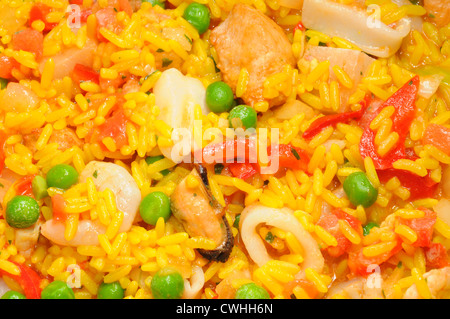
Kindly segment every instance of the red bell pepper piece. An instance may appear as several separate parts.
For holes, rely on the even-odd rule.
[[[257,173],[257,171],[252,163],[230,163],[229,168],[234,177],[236,177],[244,180],[251,177],[252,176]]]
[[[72,76],[73,80],[77,83],[88,81],[91,81],[98,84],[99,82],[99,75],[96,71],[89,67],[81,64],[76,64],[72,72]]]
[[[52,11],[51,7],[48,6],[42,3],[37,3],[35,4],[34,4],[30,11],[29,26],[31,27],[32,23],[37,20],[42,20],[45,24],[44,32],[45,31],[49,31],[53,29],[59,23],[51,23],[47,21],[46,16]]]
[[[350,112],[346,112],[344,113],[327,115],[319,118],[312,122],[308,128],[303,134],[302,136],[307,139],[310,139],[327,127],[330,126],[334,126],[339,123],[346,123],[353,119],[358,120],[364,113],[368,105],[368,96],[362,103],[361,110]]]
[[[376,169],[384,169],[391,168],[393,163],[399,159],[406,158],[406,153],[404,143],[406,138],[412,121],[415,115],[415,101],[419,86],[419,77],[416,76],[398,90],[379,107],[377,111],[373,113],[373,119],[385,106],[394,106],[395,110],[394,114],[392,115],[393,123],[392,130],[399,134],[399,138],[396,146],[383,157],[377,153],[374,141],[376,133],[375,131],[371,130],[369,124],[365,129],[360,140],[359,150],[363,159],[368,156],[372,158]]]
[[[294,35],[295,33],[296,30],[305,31],[306,29],[302,22],[303,21],[299,21],[296,25],[293,30]]]
[[[257,141],[253,138],[242,139],[226,140],[225,142],[208,145],[201,150],[194,152],[194,157],[197,162],[214,163],[242,163],[253,164],[252,168],[258,168],[257,171],[261,169],[257,160]],[[270,159],[276,157],[277,157],[280,167],[288,168],[296,170],[306,170],[309,162],[309,157],[305,150],[286,144],[279,144],[275,145],[267,146],[267,155],[269,159],[268,165],[270,165]],[[249,165],[246,169],[250,170]]]
[[[11,262],[19,267],[20,271],[20,275],[13,275],[2,270],[0,270],[0,275],[7,276],[18,282],[24,291],[25,295],[27,299],[41,299],[41,287],[40,289],[41,277],[34,270],[27,266],[13,261]]]
[[[408,171],[393,169],[387,169],[385,170],[378,170],[377,173],[379,180],[383,183],[385,183],[394,177],[397,177],[403,187],[407,188],[410,192],[409,200],[414,200],[424,198],[433,197],[434,193],[437,188],[438,184],[431,179],[429,175],[422,177]]]
[[[208,145],[202,149],[194,152],[194,157],[197,162],[213,163],[257,163],[256,142],[255,138],[237,138],[239,139],[227,140],[222,143],[217,143]]]
[[[272,145],[267,148],[267,152],[269,159],[274,157],[278,157],[279,162],[279,166],[282,167],[291,169],[296,170],[302,170],[306,171],[307,169],[310,158],[306,151],[300,148],[293,146],[289,144],[281,144],[277,145]]]
[[[60,194],[56,194],[51,197],[52,205],[53,219],[58,222],[65,222],[67,215],[65,212],[65,207],[66,205],[64,197]]]

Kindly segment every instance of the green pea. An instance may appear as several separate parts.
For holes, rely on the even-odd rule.
[[[26,298],[23,294],[16,291],[10,290],[11,291],[7,291],[1,298],[2,299],[26,299]]]
[[[10,80],[8,80],[4,78],[0,78],[0,89],[2,90],[6,88],[9,81]]]
[[[159,156],[147,156],[145,160],[148,165],[152,164],[160,160],[166,158],[162,155],[157,155]],[[164,176],[165,176],[170,173],[170,171],[169,169],[165,169],[159,172]]]
[[[373,222],[370,222],[364,226],[363,229],[363,235],[365,236],[369,234],[372,228],[376,227],[380,227],[379,226],[377,223]]]
[[[155,299],[180,299],[184,291],[184,282],[182,277],[180,273],[176,269],[169,267],[165,267],[160,270],[156,273],[152,279],[151,284],[151,290],[153,295]]]
[[[249,283],[243,285],[238,288],[236,292],[235,299],[270,299],[270,296],[268,292],[262,287],[254,283]]]
[[[371,183],[364,172],[356,172],[349,175],[345,180],[343,184],[344,191],[352,204],[356,206],[361,205],[366,208],[371,206],[376,201],[378,193],[377,189],[373,187]]]
[[[67,189],[78,181],[78,177],[79,175],[75,168],[69,165],[65,164],[59,164],[54,166],[49,170],[47,174],[47,179],[46,177],[48,187],[54,187],[62,189]]]
[[[221,81],[211,83],[206,90],[206,103],[209,109],[213,112],[217,113],[226,112],[230,111],[233,106],[234,102],[234,96],[231,87],[227,84]]]
[[[32,183],[32,190],[34,195],[37,200],[39,200],[48,196],[46,179],[39,175],[37,175],[33,178]]]
[[[165,2],[162,2],[158,0],[142,0],[142,2],[147,2],[152,4],[152,7],[156,5],[157,5],[163,8],[164,10],[165,8]]]
[[[55,280],[43,289],[41,293],[41,299],[75,299],[75,295],[72,289],[73,288],[70,288],[66,282],[58,280]]]
[[[168,220],[171,214],[170,203],[170,199],[166,194],[162,192],[157,191],[147,194],[143,199],[140,204],[139,209],[140,214],[143,220],[148,224],[152,225],[156,225],[157,220],[162,216],[166,222]]]
[[[256,128],[257,119],[257,115],[256,111],[252,108],[248,106],[244,105],[235,106],[230,112],[228,117],[231,128],[232,127],[235,129],[240,128],[247,129],[252,128]]]
[[[28,196],[22,195],[18,195],[14,197],[7,203],[5,213],[5,218],[7,222],[11,227],[16,228],[26,228],[31,226],[36,223],[40,215],[40,210],[39,205],[36,200]]]
[[[117,282],[107,283],[102,283],[99,287],[97,295],[98,300],[99,299],[123,299],[124,297],[124,290],[121,286],[119,282],[115,281]]]
[[[183,14],[183,18],[186,20],[198,30],[199,34],[203,34],[208,28],[210,24],[210,13],[208,8],[204,5],[197,3],[193,2],[187,6]]]

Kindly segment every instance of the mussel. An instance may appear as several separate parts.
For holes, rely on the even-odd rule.
[[[227,262],[234,244],[234,238],[232,234],[231,229],[223,212],[224,207],[219,204],[212,195],[209,189],[208,175],[207,170],[203,165],[196,165],[190,174],[199,180],[198,186],[194,187],[188,187],[187,182],[189,175],[182,180],[177,186],[171,196],[171,207],[173,215],[182,223],[187,233],[191,236],[202,236],[215,241],[217,245],[213,250],[198,249],[198,252],[205,258],[211,261]]]

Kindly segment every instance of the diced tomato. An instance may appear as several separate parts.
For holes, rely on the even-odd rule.
[[[351,272],[358,275],[364,276],[364,277],[374,272],[374,266],[380,265],[386,261],[402,249],[401,242],[399,239],[396,246],[391,251],[372,257],[366,257],[363,253],[362,248],[354,251],[349,252],[348,259],[348,266]]]
[[[422,140],[422,144],[425,145],[430,144],[441,150],[450,156],[450,129],[442,125],[432,123],[427,126]]]
[[[338,257],[345,253],[349,251],[352,246],[352,244],[344,235],[340,229],[338,221],[341,219],[347,221],[350,225],[353,228],[362,236],[363,232],[361,222],[354,217],[346,213],[340,209],[333,209],[330,213],[322,214],[317,224],[322,227],[337,239],[337,246],[334,247],[332,246],[327,247],[327,250],[330,255],[334,257]]]
[[[308,295],[311,299],[313,299],[318,295],[318,291],[316,287],[312,282],[305,279],[296,279],[294,280],[289,282],[284,285],[283,295],[286,299],[290,299],[293,293],[294,288],[298,286],[302,288]]]
[[[131,17],[131,16],[133,12],[131,5],[129,1],[130,0],[118,0],[119,4],[119,11],[123,11],[128,14],[127,15]]]
[[[0,55],[0,77],[5,79],[9,79],[13,78],[11,73],[13,69],[21,67],[20,66],[20,65],[14,58],[5,56],[6,55]]]
[[[65,211],[66,203],[64,197],[60,194],[56,194],[51,197],[52,204],[53,218],[56,222],[63,222],[67,219],[67,215]]]
[[[269,159],[271,158],[278,157],[279,165],[281,167],[287,168],[295,170],[307,170],[310,158],[306,151],[300,148],[293,146],[289,144],[279,144],[277,145],[272,145],[267,148],[267,152]]]
[[[51,23],[47,21],[46,16],[52,11],[51,7],[48,6],[42,3],[37,3],[35,4],[34,4],[30,11],[29,26],[31,27],[32,23],[37,20],[42,20],[45,24],[45,26],[44,31],[48,31],[52,30],[56,25],[57,27],[57,23]]]
[[[118,88],[125,83],[125,80],[120,75],[114,79],[105,79],[101,77],[99,79],[99,84],[102,90],[105,91],[110,87],[112,87],[116,89]]]
[[[257,171],[254,166],[250,163],[230,163],[229,168],[234,177],[236,177],[244,180],[251,177],[252,176],[257,173]]]
[[[15,186],[16,194],[19,195],[24,195],[29,196],[34,198],[34,195],[32,189],[32,181],[35,175],[28,175],[23,177],[17,182]]]
[[[429,174],[423,177],[417,175],[408,171],[393,169],[388,169],[384,170],[378,170],[377,172],[379,179],[382,183],[385,183],[394,177],[397,177],[403,187],[407,188],[410,192],[409,200],[414,200],[424,198],[433,197],[438,185],[439,184],[435,182],[430,178]]]
[[[12,38],[12,43],[14,50],[21,50],[29,52],[34,53],[37,61],[42,57],[43,51],[43,40],[44,38],[42,33],[36,30],[27,28],[29,29],[22,30],[15,33]]]
[[[106,151],[106,148],[102,142],[105,137],[110,137],[114,139],[117,149],[119,149],[123,146],[128,144],[128,139],[126,133],[126,124],[128,120],[124,113],[122,109],[117,110],[110,118],[106,119],[105,123],[99,126],[99,131],[98,140]]]
[[[445,267],[449,265],[449,261],[446,248],[445,248],[443,244],[439,243],[432,243],[430,247],[425,249],[425,255],[427,263],[427,266],[431,268],[441,268]]]
[[[18,262],[10,261],[20,268],[20,275],[13,275],[2,270],[0,270],[0,275],[7,276],[18,282],[24,291],[25,295],[27,299],[41,299],[41,287],[40,289],[41,278],[38,273],[26,265],[17,263]]]
[[[430,247],[432,243],[433,228],[437,218],[437,214],[433,211],[423,207],[419,207],[419,209],[425,212],[425,216],[420,218],[408,219],[400,218],[399,223],[407,226],[414,230],[418,237],[416,241],[412,245],[416,247]]]
[[[101,35],[100,30],[102,28],[106,28],[111,31],[117,34],[121,32],[123,28],[121,24],[119,22],[116,17],[116,11],[111,7],[106,7],[108,8],[101,9],[99,10],[95,13],[97,22],[97,37],[100,41],[104,42],[108,42],[108,40]]]
[[[99,75],[96,71],[89,67],[81,64],[76,64],[72,72],[72,76],[73,80],[77,83],[88,81],[91,81],[98,84],[99,82]]]
[[[71,4],[75,4],[81,6],[83,5],[83,0],[70,0],[69,3]]]
[[[385,106],[394,106],[395,110],[394,114],[392,116],[393,125],[392,126],[392,131],[397,132],[399,136],[398,141],[395,147],[383,156],[379,155],[374,141],[376,132],[370,129],[370,124],[366,126],[361,137],[359,146],[361,157],[364,158],[368,156],[372,158],[376,169],[384,169],[391,168],[393,163],[398,160],[406,157],[405,145],[405,141],[408,134],[411,123],[415,115],[415,101],[419,86],[419,77],[416,76],[408,82],[384,102],[372,115],[372,120]]]

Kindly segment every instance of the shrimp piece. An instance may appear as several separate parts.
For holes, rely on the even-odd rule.
[[[247,88],[242,98],[246,104],[252,105],[257,102],[265,100],[263,96],[264,81],[269,76],[281,72],[286,65],[295,66],[295,60],[289,40],[281,28],[271,19],[259,11],[247,5],[236,4],[225,21],[215,28],[211,33],[210,39],[217,52],[218,57],[217,66],[221,71],[225,82],[230,85],[232,89],[236,90],[240,72],[242,68],[246,68],[249,74]],[[268,100],[270,106],[283,104],[287,98],[281,93],[279,97]]]
[[[350,299],[383,299],[382,290],[382,280],[380,274],[374,273],[376,274],[372,274],[367,278],[357,277],[345,282],[340,282],[332,286],[329,290],[326,297],[327,299],[331,299],[338,296]],[[377,276],[377,278],[369,278],[372,276]]]
[[[450,7],[448,1],[449,0],[424,0],[424,7],[427,11],[427,12],[433,16],[431,20],[435,22],[438,27],[442,27],[445,26],[450,23]]]
[[[433,269],[425,273],[423,276],[427,284],[431,294],[433,298],[438,298],[442,293],[450,291],[450,267],[445,267],[440,269]],[[404,294],[403,299],[423,299],[419,293],[415,284],[414,284],[408,288]]]
[[[108,188],[115,194],[116,204],[118,210],[122,211],[124,215],[122,224],[119,228],[118,232],[125,232],[130,229],[137,213],[141,199],[141,193],[134,179],[125,168],[113,163],[93,161],[88,163],[81,173],[79,179],[80,183],[86,182],[87,178],[93,176],[94,172],[98,172],[93,180],[98,191],[101,192]],[[98,221],[86,220],[80,220],[78,228],[74,238],[69,241],[64,238],[65,226],[63,223],[57,222],[52,219],[44,223],[41,228],[41,234],[48,239],[60,245],[68,246],[91,245],[99,245],[98,235],[106,233],[106,227]]]
[[[67,127],[60,130],[54,130],[48,141],[49,144],[54,143],[58,143],[58,150],[64,151],[74,146],[77,146],[81,148],[83,144],[76,134],[73,129]],[[30,134],[27,134],[23,136],[25,146],[30,149],[31,152],[34,153],[37,151],[36,146],[36,142],[42,132],[43,128],[33,129]]]

